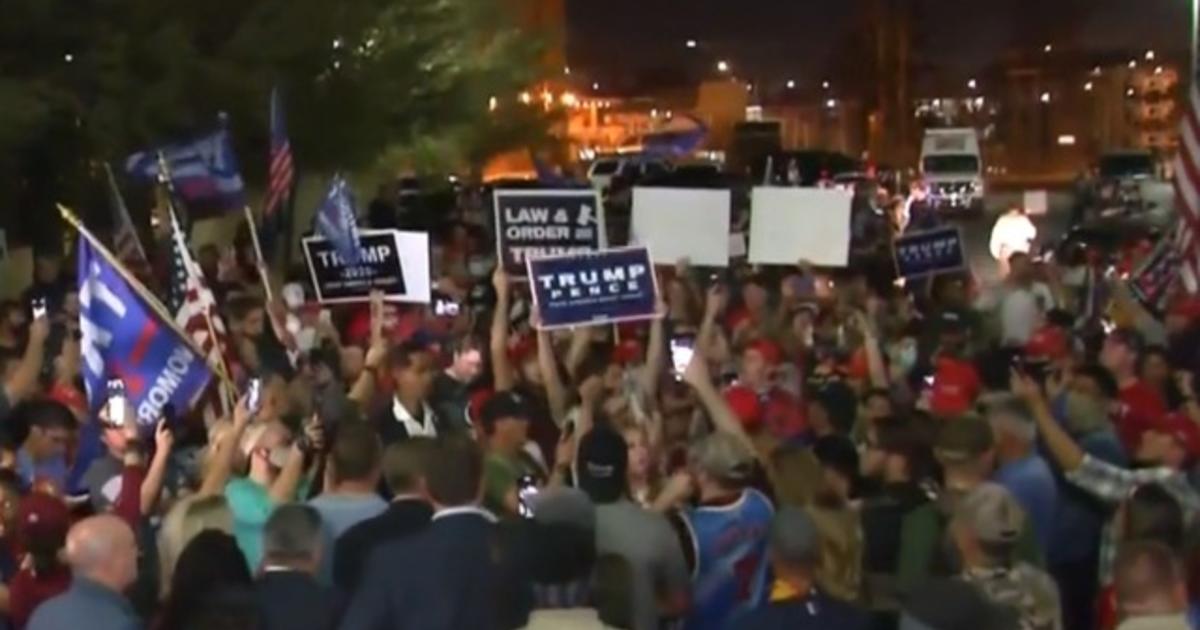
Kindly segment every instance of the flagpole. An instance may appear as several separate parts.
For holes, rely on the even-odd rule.
[[[252,211],[248,204],[244,208],[244,213],[249,229],[256,256],[259,275],[265,291],[266,301],[273,302],[273,296],[265,261],[263,255]]]
[[[93,246],[100,254],[169,328],[173,331],[199,356],[204,357],[209,368],[213,370],[224,384],[232,387],[232,380],[220,364],[214,365],[185,332],[180,329],[174,319],[153,293],[148,290],[135,276],[126,269],[95,235],[91,233],[77,216],[68,208],[61,204],[56,204],[62,218]]]

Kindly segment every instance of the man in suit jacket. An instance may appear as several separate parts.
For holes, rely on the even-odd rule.
[[[335,627],[342,608],[341,598],[334,589],[321,585],[315,577],[320,564],[323,533],[321,517],[315,508],[302,504],[287,504],[276,509],[266,523],[263,538],[264,559],[262,572],[257,583],[257,594],[262,617],[262,630],[329,630]]]
[[[479,507],[482,490],[483,458],[478,446],[464,435],[440,438],[429,461],[426,485],[435,510],[430,525],[420,534],[385,544],[373,553],[366,572],[339,629],[344,630],[497,630],[521,627],[527,622],[532,604],[532,588],[524,553],[510,531],[500,526],[493,515]]]
[[[414,438],[388,446],[383,458],[384,478],[393,497],[385,512],[356,524],[344,532],[336,541],[333,569],[334,584],[344,593],[353,593],[358,587],[369,558],[384,543],[405,538],[423,530],[428,524],[433,512],[425,491],[426,466],[435,442],[427,438]]]
[[[436,438],[442,434],[450,432],[450,428],[444,426],[427,402],[435,374],[435,358],[427,347],[411,340],[391,348],[388,358],[388,369],[395,388],[392,400],[376,413],[372,419],[385,446],[411,438],[419,437]]]

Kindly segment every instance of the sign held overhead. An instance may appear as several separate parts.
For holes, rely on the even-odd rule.
[[[592,190],[563,189],[559,190],[495,190],[494,197],[497,254],[507,272],[519,276],[525,273],[527,259],[600,250],[606,246],[604,211],[597,192]]]
[[[302,242],[312,281],[320,303],[334,303],[366,301],[373,290],[383,291],[387,300],[400,302],[429,303],[430,297],[429,254],[427,233],[421,232],[407,232],[396,230],[359,230],[360,247],[359,262],[349,266],[332,242],[320,236],[306,236]]]

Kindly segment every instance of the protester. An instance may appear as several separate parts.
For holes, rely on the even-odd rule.
[[[336,562],[335,541],[354,525],[383,513],[388,505],[376,492],[381,477],[381,444],[375,429],[364,422],[352,421],[341,424],[337,429],[331,450],[327,457],[327,478],[333,483],[321,494],[307,503],[318,511],[323,527],[324,537],[319,578],[326,584],[332,584],[334,567]]]
[[[363,520],[347,529],[336,541],[333,568],[334,583],[345,593],[352,593],[357,589],[368,561],[376,549],[387,543],[414,534],[427,526],[432,515],[427,488],[427,468],[433,453],[433,441],[427,438],[413,438],[387,447],[382,462],[384,477],[392,497],[385,510],[376,516]]]
[[[679,542],[665,517],[637,506],[630,498],[627,482],[628,453],[626,444],[621,435],[602,425],[583,436],[579,443],[576,466],[580,486],[596,505],[595,545],[598,553],[614,554],[628,562],[632,576],[630,584],[634,610],[633,630],[660,628],[662,620],[677,617],[687,610],[688,572]]]
[[[203,532],[210,531],[222,532],[231,536],[233,532],[233,518],[224,495],[212,496],[194,495],[181,500],[173,506],[164,517],[158,535],[157,548],[159,563],[160,595],[165,598],[170,592],[170,583],[175,573],[175,568],[182,553],[192,541]]]
[[[1019,561],[1016,556],[1016,545],[1021,530],[1028,527],[1024,512],[1007,489],[992,483],[983,483],[970,491],[957,505],[950,526],[950,533],[962,565],[961,579],[976,586],[993,602],[1015,608],[1018,612],[1022,627],[1034,630],[1053,630],[1061,627],[1061,614],[1057,590],[1050,576],[1032,565]]]
[[[19,629],[25,627],[33,612],[45,601],[67,590],[71,582],[71,573],[60,557],[70,526],[70,513],[68,508],[59,498],[40,492],[35,492],[22,499],[19,506],[17,540],[27,555],[27,559],[8,585],[8,610],[13,626]]]
[[[435,437],[449,430],[428,403],[434,373],[432,356],[427,348],[412,342],[393,347],[388,357],[388,370],[395,387],[394,401],[373,420],[384,444],[388,445],[401,440],[417,437]]]
[[[1117,630],[1185,630],[1193,627],[1187,617],[1188,604],[1186,595],[1187,589],[1182,568],[1174,551],[1162,545],[1151,542],[1132,543],[1121,549],[1115,561],[1114,572],[1118,610],[1122,620]]]
[[[27,627],[31,630],[60,630],[64,628],[92,628],[98,630],[133,630],[142,626],[122,592],[137,579],[137,548],[133,534],[128,525],[116,516],[103,515],[87,518],[71,527],[66,539],[65,556],[73,574],[70,589],[47,601],[35,610]]]
[[[997,468],[992,477],[994,481],[1008,490],[1021,506],[1027,517],[1041,549],[1048,550],[1051,543],[1058,501],[1057,487],[1052,471],[1044,459],[1036,451],[1036,427],[1024,403],[1018,399],[1003,398],[992,402],[988,407],[987,416],[994,434]]]
[[[32,401],[16,411],[28,422],[29,432],[16,456],[17,471],[27,488],[40,487],[56,493],[61,493],[67,488],[70,469],[67,451],[74,438],[76,423],[73,415],[68,408],[58,403],[47,401]]]
[[[1016,206],[1006,211],[998,218],[993,226],[989,242],[989,251],[994,259],[1000,264],[1002,277],[1008,275],[1008,260],[1014,253],[1030,254],[1031,247],[1038,234],[1037,228],[1028,217],[1025,208]]]
[[[459,430],[470,430],[466,412],[469,402],[470,388],[481,375],[484,361],[484,350],[478,341],[471,337],[463,337],[452,343],[448,349],[451,359],[449,365],[435,377],[429,397],[430,403],[438,417]]]
[[[429,459],[425,483],[435,510],[429,527],[418,534],[382,545],[371,557],[366,572],[339,626],[341,630],[392,628],[517,628],[527,621],[532,604],[531,582],[518,554],[506,546],[496,547],[498,526],[493,515],[479,506],[483,480],[483,455],[479,447],[465,437],[441,437]]]
[[[251,584],[251,575],[246,565],[246,561],[233,537],[219,530],[207,530],[199,533],[184,547],[175,564],[170,580],[169,594],[164,601],[158,618],[153,628],[161,630],[186,626],[205,609],[209,594],[216,588]]]
[[[815,568],[818,564],[820,548],[816,526],[802,508],[783,507],[775,516],[770,531],[769,547],[772,571],[777,581],[786,585],[787,596],[773,597],[770,602],[736,619],[731,627],[740,630],[750,630],[782,628],[796,629],[863,630],[869,627],[867,614],[821,592],[815,581]]]
[[[483,406],[479,422],[480,440],[486,450],[484,474],[484,507],[498,516],[516,517],[528,506],[522,506],[519,491],[523,478],[531,476],[536,472],[536,466],[530,463],[524,449],[528,435],[530,411],[521,395],[514,392],[500,392],[491,397]]]
[[[323,545],[322,516],[316,508],[295,503],[278,507],[268,520],[263,535],[263,570],[257,581],[257,592],[262,611],[262,630],[325,630],[335,627],[340,614],[342,604],[336,591],[317,582],[317,572],[322,563]]]

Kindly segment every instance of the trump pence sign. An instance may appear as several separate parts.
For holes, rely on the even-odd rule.
[[[643,247],[630,247],[548,258],[527,259],[528,275],[543,329],[650,319],[655,316],[657,297],[656,279],[648,250]]]

